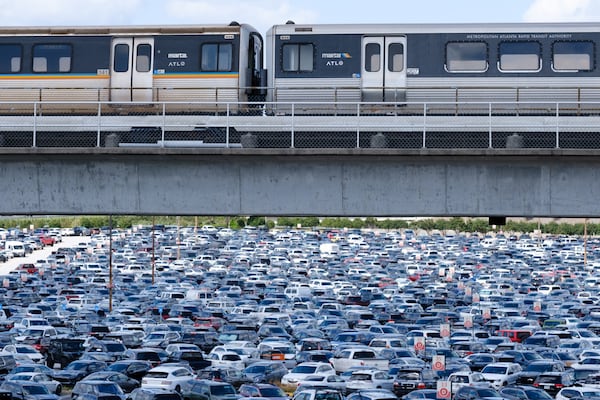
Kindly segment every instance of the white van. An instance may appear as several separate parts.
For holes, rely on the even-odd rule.
[[[15,257],[24,257],[26,254],[26,249],[24,243],[20,241],[6,241],[5,244],[5,250],[10,251],[13,255]]]
[[[291,299],[299,297],[312,297],[312,291],[310,287],[306,286],[306,287],[302,286],[298,286],[296,287],[287,287],[284,291],[285,296],[289,299]]]

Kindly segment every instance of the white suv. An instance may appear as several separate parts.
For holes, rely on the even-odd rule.
[[[486,381],[489,381],[494,388],[497,389],[511,384],[515,384],[517,379],[518,373],[522,371],[520,364],[508,362],[497,362],[495,363],[490,363],[483,368],[481,372]]]

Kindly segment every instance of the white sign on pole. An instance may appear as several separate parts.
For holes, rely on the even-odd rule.
[[[445,356],[443,355],[434,355],[432,358],[432,370],[435,371],[445,371]]]
[[[441,380],[437,382],[436,397],[438,399],[451,399],[451,381]]]

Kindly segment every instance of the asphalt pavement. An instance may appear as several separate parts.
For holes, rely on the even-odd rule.
[[[60,247],[73,247],[80,243],[84,243],[88,245],[90,238],[85,236],[68,236],[62,238],[62,242],[57,243],[52,246],[47,246],[40,250],[36,250],[24,257],[15,257],[3,263],[0,263],[0,275],[5,275],[14,270],[21,264],[28,263],[35,263],[39,260],[44,260]]]

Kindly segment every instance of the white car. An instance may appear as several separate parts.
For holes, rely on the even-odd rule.
[[[391,391],[393,390],[394,377],[387,374],[387,371],[368,369],[363,370],[358,370],[353,372],[346,383],[347,392],[374,389],[385,389]]]
[[[194,344],[182,343],[174,343],[167,346],[166,345],[165,351],[170,355],[171,355],[176,352],[181,351],[201,351],[199,347],[198,346]]]
[[[457,392],[460,387],[465,386],[489,387],[491,386],[490,382],[485,379],[482,373],[478,372],[459,371],[453,373],[449,375],[448,379],[451,383],[451,388],[453,395]]]
[[[555,399],[558,400],[568,400],[575,397],[578,398],[582,398],[588,400],[596,400],[600,399],[600,389],[584,387],[576,387],[567,387],[563,388],[556,394]]]
[[[493,388],[498,389],[504,386],[516,383],[518,373],[522,371],[522,367],[518,363],[504,362],[498,362],[494,363],[491,363],[485,366],[481,371],[482,374],[486,381],[490,382]]]
[[[62,386],[60,382],[53,379],[49,376],[43,373],[35,372],[23,372],[12,375],[6,379],[9,381],[15,381],[21,383],[37,383],[42,384],[47,387],[48,391],[55,394],[60,395],[62,390]]]
[[[284,375],[281,380],[281,383],[287,385],[298,385],[300,381],[304,380],[310,375],[321,375],[326,376],[331,375],[335,375],[336,373],[335,369],[328,363],[316,362],[303,362],[294,367],[289,373]]]
[[[218,351],[210,354],[208,358],[211,362],[212,366],[216,367],[229,368],[240,370],[244,369],[246,365],[244,361],[240,355],[235,352],[231,351],[226,351],[222,352]]]
[[[188,380],[196,378],[196,375],[187,368],[180,365],[165,365],[159,366],[150,369],[142,379],[141,388],[163,388],[173,390],[180,391],[182,383]]]
[[[25,344],[9,344],[11,345],[6,345],[3,349],[4,353],[5,352],[11,353],[17,360],[29,359],[28,360],[35,363],[43,363],[45,359],[43,355],[37,350],[33,346]]]

